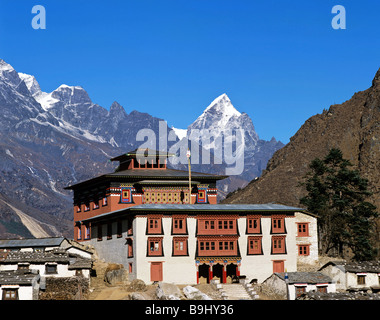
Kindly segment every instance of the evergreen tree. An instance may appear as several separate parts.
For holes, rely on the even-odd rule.
[[[360,176],[359,171],[349,169],[352,165],[349,161],[343,158],[342,152],[338,149],[331,149],[327,156],[322,160],[317,158],[312,161],[309,166],[310,170],[305,177],[304,185],[308,194],[300,200],[301,204],[306,206],[309,211],[318,215],[318,224],[319,246],[322,253],[329,253],[330,250],[335,249],[342,256],[344,247],[347,246],[353,251],[355,260],[370,260],[376,255],[376,251],[372,245],[372,242],[375,223],[374,218],[377,217],[376,207],[365,200],[372,194],[368,190],[368,181]]]

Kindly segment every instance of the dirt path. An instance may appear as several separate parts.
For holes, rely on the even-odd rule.
[[[48,237],[50,236],[41,226],[42,223],[26,214],[25,213],[2,200],[0,200],[1,201],[11,208],[19,217],[24,225],[30,232],[35,238],[39,238]]]

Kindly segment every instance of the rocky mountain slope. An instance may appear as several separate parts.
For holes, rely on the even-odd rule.
[[[368,179],[371,192],[373,192],[372,201],[380,210],[380,68],[372,81],[372,86],[366,90],[355,93],[351,99],[339,105],[333,105],[327,110],[308,119],[291,139],[285,147],[275,152],[260,178],[252,181],[243,189],[228,196],[223,203],[261,203],[274,202],[289,205],[299,206],[299,199],[306,193],[303,187],[298,186],[308,169],[308,165],[312,159],[318,157],[323,158],[332,147],[341,149],[345,158],[350,160],[360,172],[362,176]]]
[[[34,236],[59,235],[72,236],[72,195],[64,187],[113,170],[115,166],[108,159],[140,146],[144,142],[136,141],[137,132],[142,128],[150,129],[159,137],[160,124],[164,120],[134,110],[129,113],[115,101],[108,110],[92,102],[86,91],[81,86],[69,86],[64,84],[49,93],[43,92],[34,76],[18,72],[6,62],[0,59],[0,237]],[[240,114],[232,105],[226,95],[222,95],[215,102],[219,107],[205,109],[204,118],[214,117],[214,121],[208,121],[197,127],[202,128],[216,127],[216,120],[224,118],[223,122],[217,125],[227,128],[239,125],[246,129],[246,152],[252,155],[247,159],[244,174],[232,178],[221,185],[222,195],[247,184],[251,178],[260,175],[262,169],[275,150],[283,146],[282,142],[260,140],[254,130],[251,119],[245,114]],[[225,165],[210,165],[195,165],[192,170],[224,174]],[[176,131],[182,135],[173,142],[168,142],[168,148],[179,141],[185,130]],[[168,134],[173,130],[165,126]],[[185,165],[176,165],[180,170]]]

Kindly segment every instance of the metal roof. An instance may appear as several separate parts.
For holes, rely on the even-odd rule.
[[[257,211],[261,212],[265,211],[272,212],[270,211],[279,212],[279,211],[286,212],[292,212],[299,211],[306,212],[301,208],[269,203],[271,204],[145,204],[133,206],[98,215],[90,218],[81,220],[81,222],[105,219],[114,215],[126,213],[127,214],[136,211],[159,211],[163,213],[168,212],[176,212],[180,211],[185,212],[212,212],[216,213],[225,212],[250,212]]]
[[[160,178],[188,178],[189,174],[187,170],[165,169],[129,169],[127,170],[119,171],[112,173],[104,175],[110,177],[125,176],[130,177],[148,177],[153,178],[151,177]],[[202,178],[223,179],[228,176],[207,173],[191,172],[192,178],[196,177],[197,178]]]
[[[0,248],[10,248],[31,247],[45,247],[60,246],[60,245],[65,238],[63,237],[50,237],[48,238],[43,238],[21,239],[1,239],[0,242]]]
[[[171,211],[175,210],[188,211],[303,211],[304,209],[296,207],[287,206],[278,204],[268,203],[270,204],[144,204],[135,206],[128,208],[131,210],[167,210]]]
[[[163,179],[164,180],[173,179],[173,181],[177,179],[188,179],[189,175],[188,171],[184,170],[168,169],[130,169],[126,170],[110,173],[101,175],[97,177],[68,186],[63,189],[70,190],[76,187],[88,185],[90,183],[94,183],[105,180],[125,178],[134,179],[159,179],[157,180]],[[221,180],[226,178],[229,176],[213,174],[196,172],[191,172],[192,179],[197,180]]]

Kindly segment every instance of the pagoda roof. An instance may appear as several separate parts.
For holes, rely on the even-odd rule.
[[[152,181],[153,180],[166,180],[171,179],[176,181],[181,180],[188,179],[189,174],[188,171],[183,170],[169,169],[129,169],[127,170],[119,171],[102,175],[70,186],[63,188],[68,190],[94,183],[106,180],[118,180],[127,178],[139,180],[139,179]],[[191,176],[195,181],[204,180],[221,180],[226,178],[229,176],[211,174],[207,173],[191,172]]]
[[[154,149],[142,148],[138,148],[134,150],[110,159],[110,161],[124,161],[131,158],[135,158],[138,156],[149,158],[152,157],[157,158],[157,157],[161,158],[175,156],[175,154],[162,151],[152,150]]]

